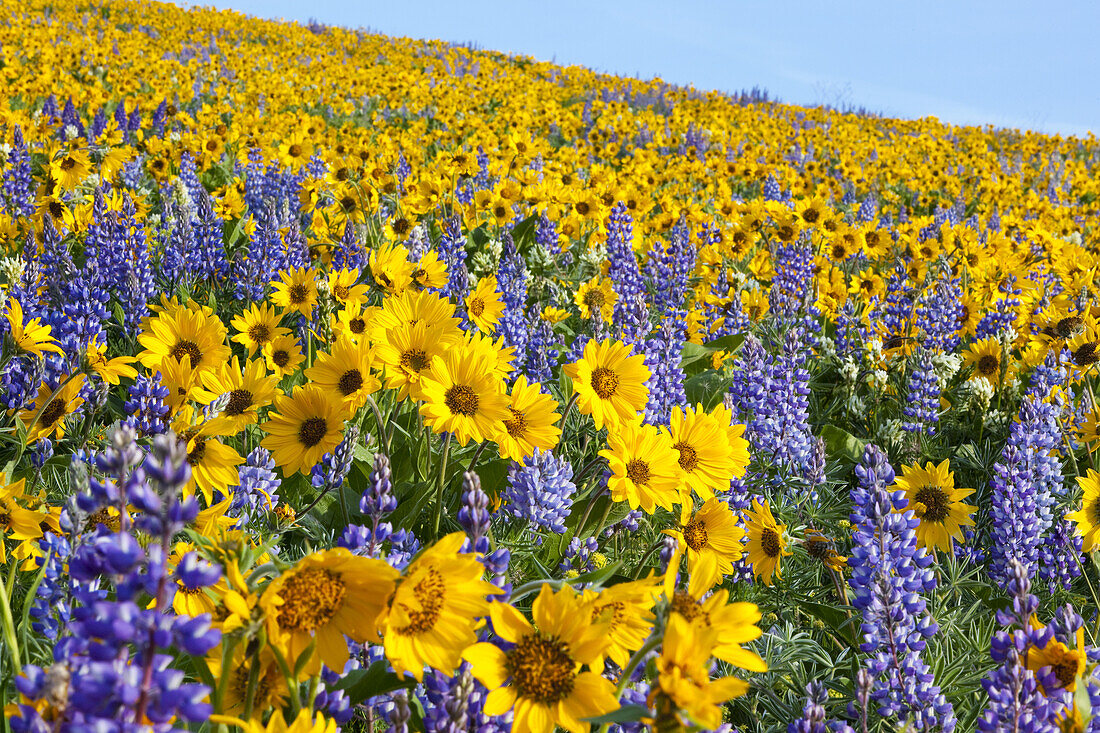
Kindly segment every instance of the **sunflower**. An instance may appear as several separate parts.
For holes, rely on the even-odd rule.
[[[386,657],[398,675],[410,674],[420,682],[426,666],[450,675],[460,661],[463,650],[475,642],[478,618],[485,615],[489,607],[487,597],[501,592],[500,588],[482,579],[485,569],[475,553],[461,553],[460,549],[466,540],[465,532],[455,532],[442,538],[411,562],[402,575],[379,623],[382,630]]]
[[[1100,473],[1088,468],[1086,477],[1078,477],[1077,481],[1083,492],[1081,508],[1073,512],[1066,514],[1066,519],[1074,521],[1077,525],[1077,532],[1082,538],[1082,550],[1089,553],[1100,544]]]
[[[671,613],[680,615],[691,624],[716,630],[716,637],[710,654],[737,667],[756,672],[767,672],[767,665],[758,655],[742,646],[759,638],[762,632],[757,625],[762,616],[756,604],[745,602],[729,603],[729,591],[723,588],[710,592],[718,575],[713,556],[704,555],[690,576],[686,590],[676,591],[674,583],[668,584],[668,576],[673,575],[675,569],[670,567],[666,575],[665,591]]]
[[[229,360],[230,348],[226,343],[226,329],[220,320],[208,309],[197,309],[190,307],[180,307],[172,310],[165,310],[147,320],[138,340],[145,350],[138,356],[138,361],[151,370],[160,370],[163,363],[170,361],[178,364],[185,359],[189,360],[190,367],[199,372],[213,369]]]
[[[1076,367],[1075,371],[1083,373],[1087,371],[1100,360],[1100,329],[1090,323],[1088,329],[1066,342],[1066,347],[1069,351],[1069,361]]]
[[[15,501],[15,496],[22,496],[24,488],[24,479],[20,479],[13,484],[4,487],[3,492],[0,496],[0,565],[7,564],[7,556],[5,548],[5,540],[9,538],[24,543],[28,541],[36,542],[45,534],[42,525],[43,514],[25,508]]]
[[[334,299],[344,307],[353,302],[361,302],[365,301],[369,292],[369,288],[366,284],[358,283],[360,272],[357,268],[353,269],[345,268],[331,271],[328,275],[328,283],[329,289]]]
[[[298,341],[291,333],[277,335],[263,347],[264,358],[268,369],[280,379],[289,374],[294,374],[305,358]]]
[[[306,370],[306,377],[315,384],[323,388],[341,402],[348,418],[354,414],[366,401],[369,396],[380,388],[380,382],[372,373],[373,352],[367,340],[363,340],[357,343],[346,337],[341,337],[332,346],[330,353],[320,353],[315,365]]]
[[[412,278],[416,285],[423,289],[431,288],[438,289],[442,288],[448,283],[448,273],[446,265],[439,257],[438,253],[433,250],[429,250],[423,254],[412,271]]]
[[[677,462],[677,454],[668,435],[651,425],[630,422],[622,425],[608,436],[609,449],[601,450],[599,455],[607,459],[612,474],[608,481],[612,499],[619,502],[627,502],[633,510],[640,508],[651,515],[657,506],[671,511],[674,503],[680,499],[679,486],[683,478]]]
[[[278,377],[268,376],[264,364],[257,360],[247,362],[241,367],[238,357],[234,356],[231,363],[222,365],[217,371],[204,372],[201,376],[202,387],[194,389],[196,400],[201,404],[208,405],[227,393],[230,399],[220,414],[204,425],[204,431],[209,435],[234,435],[258,420],[258,409],[271,404],[277,393]]]
[[[645,365],[643,355],[634,355],[631,347],[620,341],[605,340],[599,343],[592,339],[586,344],[581,360],[563,367],[563,372],[571,378],[577,398],[578,409],[584,414],[591,414],[597,428],[612,427],[635,420],[638,413],[645,409],[649,397],[646,383],[650,376],[650,371]]]
[[[369,266],[375,283],[388,293],[393,294],[399,294],[408,289],[412,282],[413,266],[408,260],[409,250],[401,244],[385,243],[370,251]]]
[[[341,404],[335,400],[319,385],[309,384],[298,388],[292,395],[277,397],[275,405],[276,413],[261,427],[269,434],[260,444],[270,451],[276,464],[282,467],[285,477],[300,471],[305,473],[318,463],[324,454],[332,451],[341,442],[344,424],[343,410]]]
[[[83,150],[75,149],[66,152],[59,157],[51,161],[49,169],[52,178],[64,189],[69,190],[75,188],[85,178],[90,174],[90,161],[87,153]]]
[[[765,585],[771,585],[773,576],[781,578],[780,569],[781,557],[793,554],[785,549],[786,545],[784,538],[786,525],[778,525],[766,500],[762,504],[754,498],[751,510],[745,511],[745,523],[747,540],[745,548],[746,559],[752,566],[754,574],[762,579]]]
[[[617,297],[610,280],[596,277],[580,285],[575,295],[574,300],[584,319],[598,317],[605,322],[609,322],[612,316]]]
[[[258,721],[268,709],[281,710],[287,698],[288,688],[271,647],[264,647],[257,655],[249,654],[245,644],[237,644],[234,648],[228,666],[222,670],[223,647],[219,645],[206,658],[207,665],[214,679],[220,682],[224,673],[230,676],[224,687],[225,693],[222,699],[221,712],[227,715],[238,716],[244,715],[248,698],[248,688],[253,664],[258,666],[257,678],[252,707],[252,719]]]
[[[20,352],[31,353],[41,358],[45,351],[60,354],[64,353],[51,334],[52,327],[48,325],[42,325],[39,318],[35,318],[24,324],[23,308],[18,300],[11,298],[6,316],[9,326],[9,333]]]
[[[266,619],[269,640],[280,650],[291,668],[295,668],[302,654],[315,642],[315,652],[302,671],[308,676],[318,674],[322,663],[333,670],[343,670],[349,656],[345,635],[358,642],[379,641],[375,623],[387,598],[392,594],[398,572],[381,560],[356,556],[345,548],[334,548],[307,555],[269,584],[258,601]]]
[[[846,568],[848,558],[839,554],[834,547],[832,542],[821,531],[814,529],[808,529],[805,533],[803,544],[809,556],[819,561],[834,572],[840,573]]]
[[[1011,358],[1006,358],[1000,341],[995,337],[988,337],[972,344],[967,352],[963,353],[963,364],[973,368],[971,379],[984,379],[992,385],[996,386],[1002,383],[1002,371],[1004,383],[1009,381],[1013,373]]]
[[[512,709],[515,730],[536,733],[551,733],[558,726],[574,733],[588,732],[590,726],[585,720],[617,709],[619,705],[614,694],[614,685],[592,669],[607,651],[611,642],[604,614],[598,614],[593,622],[593,601],[586,601],[567,585],[555,594],[544,584],[532,607],[534,626],[513,607],[504,603],[492,603],[489,609],[496,635],[512,646],[506,651],[488,642],[477,643],[465,650],[462,656],[471,663],[473,675],[490,690],[485,702],[486,715],[502,715]],[[581,671],[586,664],[590,670]]]
[[[121,378],[136,378],[138,372],[130,365],[136,361],[135,357],[125,356],[120,356],[109,360],[106,355],[107,344],[101,344],[93,341],[88,343],[85,352],[85,361],[88,367],[105,382],[112,385],[118,385]]]
[[[923,469],[917,465],[903,467],[903,475],[896,479],[895,489],[904,491],[910,507],[921,522],[916,529],[918,546],[951,552],[954,541],[963,542],[962,526],[975,525],[971,515],[977,510],[975,506],[962,503],[962,499],[974,493],[974,489],[955,488],[953,474],[949,469],[949,460],[944,460],[938,467],[929,461]]]
[[[1026,667],[1036,673],[1036,677],[1046,695],[1059,690],[1064,690],[1072,693],[1076,691],[1078,679],[1085,676],[1087,664],[1083,625],[1076,630],[1074,648],[1069,647],[1052,635],[1044,647],[1030,646],[1026,653]],[[1035,630],[1043,630],[1043,625],[1033,620],[1032,625]]]
[[[195,390],[200,383],[200,373],[191,367],[190,357],[185,355],[182,360],[178,362],[170,359],[163,361],[157,371],[158,378],[162,386],[169,391],[164,400],[171,414],[175,414],[185,403],[192,399]]]
[[[511,414],[501,380],[494,372],[491,363],[468,347],[455,346],[440,356],[433,357],[430,369],[422,376],[420,384],[423,401],[420,410],[425,420],[436,433],[451,432],[462,447],[472,441],[492,440],[505,429],[503,421],[510,418]]]
[[[606,655],[621,668],[625,668],[632,653],[642,647],[652,630],[654,619],[653,611],[656,598],[659,594],[658,575],[645,579],[617,584],[606,588],[597,593],[590,590],[584,590],[583,600],[592,602],[592,621],[597,622],[601,617],[608,624],[607,631],[610,642]],[[603,668],[602,663],[596,663],[595,668]]]
[[[424,322],[399,326],[385,331],[375,347],[376,358],[383,367],[383,372],[387,389],[398,389],[397,399],[401,400],[409,396],[417,400],[422,399],[421,378],[429,373],[432,360],[444,354],[447,347],[440,327],[429,327]]]
[[[679,730],[694,724],[706,730],[716,730],[722,723],[722,703],[745,694],[748,690],[748,683],[733,676],[712,678],[710,671],[711,650],[716,642],[717,632],[714,628],[691,624],[680,614],[672,614],[668,620],[662,643],[662,652],[656,662],[657,679],[646,703],[657,708],[657,729]],[[680,719],[680,710],[687,720]]]
[[[40,386],[36,397],[30,407],[18,414],[26,430],[28,445],[34,443],[43,438],[63,438],[65,434],[64,418],[76,411],[85,402],[80,395],[85,379],[84,374],[78,374],[71,377],[61,375],[60,386],[52,390],[44,381]]]
[[[216,715],[211,717],[212,722],[233,724],[239,727],[246,733],[337,733],[338,727],[335,720],[325,718],[323,714],[318,713],[314,716],[309,708],[303,708],[288,725],[281,710],[276,709],[265,726],[260,719],[255,718],[247,722],[224,716]]]
[[[728,504],[713,497],[705,502],[701,508],[693,513],[689,504],[683,504],[680,528],[664,532],[678,540],[678,549],[671,564],[678,564],[681,551],[687,555],[689,573],[694,571],[703,555],[713,555],[716,571],[723,577],[733,572],[733,562],[741,558],[743,551],[742,541],[746,532],[738,525],[737,520]]]
[[[512,387],[509,408],[512,417],[504,419],[504,429],[497,437],[501,457],[521,462],[537,449],[551,450],[557,446],[561,430],[556,424],[561,418],[555,411],[558,406],[556,401],[548,395],[541,392],[537,383],[528,385],[526,375],[520,375]]]
[[[848,291],[851,296],[858,296],[865,302],[870,302],[872,298],[881,298],[885,293],[885,284],[883,278],[872,268],[865,268],[852,277]]]
[[[512,363],[515,357],[515,347],[507,346],[503,335],[495,340],[479,331],[471,330],[466,334],[465,347],[471,350],[476,354],[490,362],[493,366],[495,375],[502,380],[508,379],[512,373],[513,369]]]
[[[247,350],[250,356],[263,350],[264,346],[276,338],[289,335],[291,330],[278,325],[281,318],[274,307],[266,302],[252,305],[240,315],[233,318],[230,325],[237,331],[231,341],[242,344]]]
[[[716,491],[728,491],[735,468],[731,448],[725,428],[711,415],[704,412],[701,404],[692,409],[689,405],[685,411],[678,406],[673,408],[669,429],[674,448],[679,452],[678,462],[684,477],[684,496],[685,504],[689,503],[691,490],[704,499],[712,499]]]
[[[399,294],[388,297],[384,301],[381,309],[371,321],[372,338],[377,341],[382,339],[386,330],[422,323],[429,329],[437,327],[440,331],[440,337],[448,345],[462,339],[461,321],[455,316],[455,307],[449,300],[431,292],[407,290]]]
[[[493,334],[504,312],[504,306],[499,293],[496,277],[492,274],[480,279],[476,286],[467,297],[465,301],[467,313],[471,321],[483,332],[489,334]]]
[[[555,325],[570,318],[570,312],[564,309],[551,306],[547,306],[540,312],[540,317],[552,325]]]
[[[356,342],[369,339],[369,325],[379,310],[376,306],[366,307],[357,302],[350,302],[344,307],[337,311],[331,318],[331,324],[335,337],[345,336]]]
[[[313,268],[298,267],[278,272],[280,280],[272,281],[273,291],[271,295],[271,301],[286,312],[296,312],[302,314],[307,320],[312,318],[313,310],[317,304],[318,296],[316,281],[316,272]]]
[[[185,493],[190,494],[197,490],[201,492],[209,505],[213,502],[214,492],[226,495],[230,486],[235,486],[239,483],[238,468],[245,461],[234,448],[221,442],[213,436],[190,430],[191,435],[184,434],[187,438],[187,461],[191,469],[190,479],[185,489]]]

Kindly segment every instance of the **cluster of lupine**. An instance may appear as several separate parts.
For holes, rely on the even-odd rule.
[[[0,704],[13,731],[236,729],[255,731],[849,730],[1100,730],[1100,555],[1100,410],[1095,400],[1100,331],[1097,142],[783,106],[756,92],[731,97],[453,46],[150,3],[0,3],[0,603]]]

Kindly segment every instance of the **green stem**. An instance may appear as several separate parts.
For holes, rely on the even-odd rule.
[[[7,586],[0,574],[0,625],[2,625],[2,637],[8,649],[14,666],[15,674],[19,674],[22,669],[20,651],[16,635],[16,631],[9,601],[9,596]],[[9,562],[15,563],[15,558],[9,558]]]
[[[616,688],[615,696],[617,700],[629,682],[632,674],[637,667],[649,652],[656,648],[662,641],[661,637],[653,634],[646,641],[632,656],[623,670]]]
[[[443,505],[443,498],[446,474],[446,470],[449,456],[452,434],[448,432],[445,439],[441,455],[440,464],[439,477],[437,489],[437,503],[434,521],[433,536],[438,539]]]

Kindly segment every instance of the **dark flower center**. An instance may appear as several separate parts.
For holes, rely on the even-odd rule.
[[[472,388],[466,385],[454,385],[446,391],[444,400],[445,404],[452,414],[467,416],[472,416],[477,412],[479,405],[479,400],[478,396]]]
[[[768,556],[773,558],[779,556],[781,549],[780,540],[778,532],[770,528],[766,528],[762,530],[761,539],[761,545],[763,550]]]
[[[259,323],[251,326],[248,330],[248,337],[257,344],[265,344],[269,339],[271,334],[271,330],[267,324]]]
[[[309,288],[303,284],[295,284],[289,288],[289,300],[292,305],[299,305],[307,301],[309,296]]]
[[[328,623],[342,607],[347,587],[337,574],[321,568],[308,568],[295,573],[286,580],[279,594],[285,601],[278,611],[278,622],[280,627],[288,630],[310,633]]]
[[[651,477],[651,472],[648,462],[640,459],[632,459],[626,465],[626,471],[627,477],[636,484],[647,485]]]
[[[599,398],[604,399],[610,399],[616,392],[619,385],[619,377],[614,371],[606,367],[599,367],[593,371],[591,378],[591,387]]]
[[[251,391],[243,388],[239,388],[230,392],[230,398],[225,410],[225,414],[229,416],[238,416],[242,414],[252,406],[253,402],[253,395]]]
[[[198,345],[192,341],[188,340],[179,340],[170,352],[170,356],[176,361],[182,361],[184,356],[189,356],[191,367],[195,369],[202,361],[203,355]]]
[[[418,373],[428,366],[428,358],[425,352],[420,349],[410,349],[402,353],[400,359],[400,364],[403,368],[411,370]]]
[[[418,583],[413,587],[413,594],[420,607],[419,610],[410,608],[406,605],[402,605],[409,619],[409,624],[403,627],[395,629],[396,633],[403,635],[411,635],[425,633],[433,629],[443,609],[446,590],[446,583],[441,573],[432,566]]]
[[[313,417],[306,420],[302,423],[298,432],[298,436],[299,442],[307,448],[311,448],[320,443],[327,433],[328,429],[326,418],[318,417]]]
[[[987,354],[982,356],[977,363],[979,373],[985,376],[990,376],[1000,371],[1000,366],[999,361],[996,357]]]
[[[532,700],[542,705],[554,705],[569,696],[574,686],[576,665],[565,643],[555,637],[548,637],[536,632],[524,636],[506,655],[505,668],[511,677],[518,696]]]
[[[514,438],[521,438],[527,431],[528,423],[525,414],[513,408],[509,408],[511,413],[511,419],[504,420],[505,427],[509,435]]]
[[[51,401],[49,405],[43,410],[38,419],[39,426],[47,427],[52,426],[58,422],[66,413],[66,408],[64,400],[58,398]]]
[[[699,463],[698,453],[695,448],[688,444],[683,442],[679,442],[673,446],[679,451],[679,464],[682,469],[687,472],[693,472]]]
[[[947,494],[941,487],[934,485],[927,485],[919,489],[914,496],[914,500],[924,505],[925,509],[921,519],[933,522],[942,523],[949,513],[949,502]]]
[[[707,546],[708,540],[708,532],[704,522],[698,518],[693,518],[685,527],[683,531],[684,540],[688,547],[697,552],[701,551]]]
[[[342,374],[337,385],[341,393],[345,396],[351,395],[359,390],[364,385],[364,379],[359,369],[351,369]]]

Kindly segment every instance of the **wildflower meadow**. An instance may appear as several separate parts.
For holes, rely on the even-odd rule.
[[[6,732],[41,733],[167,730],[320,733],[355,731],[669,732],[1100,731],[1100,476],[1098,463],[1100,141],[780,104],[759,89],[731,95],[602,74],[463,46],[149,2],[0,0],[0,696]]]

